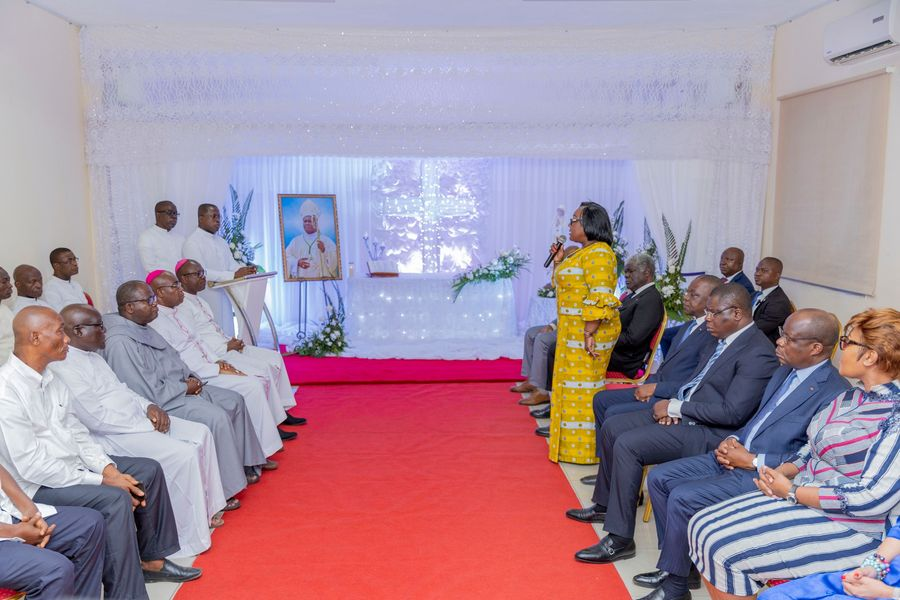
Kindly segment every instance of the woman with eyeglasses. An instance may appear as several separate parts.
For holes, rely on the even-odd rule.
[[[807,427],[808,441],[792,458],[775,469],[760,466],[757,490],[701,511],[691,519],[688,532],[692,559],[706,580],[712,599],[753,597],[766,581],[799,578],[819,573],[863,566],[874,570],[894,556],[873,554],[900,507],[900,381],[900,312],[893,309],[870,309],[851,318],[840,341],[840,374],[860,383],[824,406]],[[764,594],[763,598],[825,598],[833,595],[803,595],[804,582],[796,582],[800,595],[780,596],[782,585]]]
[[[616,257],[611,247],[613,237],[611,225],[607,211],[597,203],[586,202],[577,208],[569,224],[569,238],[582,246],[567,257],[561,245],[555,246],[553,283],[556,287],[558,321],[552,393],[549,460],[585,464],[596,464],[594,422],[592,403],[594,395],[605,388],[604,380],[611,353],[621,329],[618,310],[620,303],[615,294],[617,275]]]

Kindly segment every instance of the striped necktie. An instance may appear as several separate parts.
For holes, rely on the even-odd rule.
[[[764,408],[753,420],[753,425],[749,430],[744,444],[745,448],[749,448],[752,442],[762,425],[777,408],[788,395],[793,392],[794,387],[799,378],[796,370],[793,370],[776,392],[772,396],[767,404]]]
[[[752,313],[755,313],[757,309],[761,303],[763,299],[763,294],[761,291],[756,293],[754,299],[752,309]]]
[[[699,374],[690,381],[681,387],[678,392],[677,399],[683,401],[689,400],[694,390],[718,358],[724,351],[726,347],[725,340],[720,340],[715,351]]]

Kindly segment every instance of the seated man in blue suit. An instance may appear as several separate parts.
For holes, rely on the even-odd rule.
[[[675,395],[679,387],[687,381],[699,362],[701,354],[715,344],[715,339],[707,331],[705,321],[706,304],[712,290],[721,284],[719,278],[709,275],[703,275],[693,280],[685,292],[683,301],[685,313],[695,318],[684,325],[674,340],[669,354],[656,373],[650,376],[643,385],[633,388],[600,391],[594,397],[593,405],[596,422],[598,426],[607,418],[623,412],[644,409],[649,410],[652,406],[651,399],[671,398]]]
[[[699,510],[756,489],[753,481],[759,466],[777,467],[805,443],[807,426],[815,413],[850,386],[828,360],[840,335],[838,319],[833,315],[819,309],[806,309],[794,313],[787,320],[775,351],[782,366],[775,372],[764,393],[760,409],[744,427],[722,441],[714,452],[670,462],[653,468],[648,478],[648,487],[653,505],[661,553],[657,571],[636,576],[633,581],[638,585],[656,589],[644,598],[654,600],[675,600],[689,598],[688,579],[692,567],[689,555],[687,531],[688,521]]]
[[[732,283],[719,285],[710,294],[706,308],[706,322],[709,333],[720,341],[702,356],[695,370],[673,397],[655,402],[652,411],[635,411],[608,418],[602,425],[599,437],[601,461],[591,507],[567,510],[566,517],[586,523],[603,522],[608,535],[597,544],[576,553],[575,558],[583,562],[606,563],[635,555],[634,531],[636,507],[644,466],[657,464],[710,451],[716,448],[721,440],[741,428],[757,409],[768,381],[778,365],[772,345],[752,321],[749,294],[741,285]]]
[[[730,247],[723,251],[721,256],[719,265],[723,283],[737,283],[743,286],[748,292],[752,296],[756,291],[750,279],[743,273],[744,253],[740,248]]]

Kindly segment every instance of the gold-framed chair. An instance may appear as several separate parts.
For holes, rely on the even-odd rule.
[[[638,371],[638,376],[634,378],[629,378],[623,373],[608,371],[606,379],[607,389],[611,383],[616,386],[635,386],[643,384],[651,373],[658,349],[665,331],[668,319],[665,312],[659,327],[651,340],[651,345],[641,370]]]

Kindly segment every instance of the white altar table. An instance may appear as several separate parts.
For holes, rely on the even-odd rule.
[[[451,286],[453,276],[425,274],[402,274],[398,277],[378,278],[359,277],[348,280],[348,299],[346,307],[346,323],[350,349],[345,355],[374,358],[496,358],[502,356],[521,357],[521,340],[516,335],[515,299],[511,279],[471,284],[465,287],[454,303]]]

